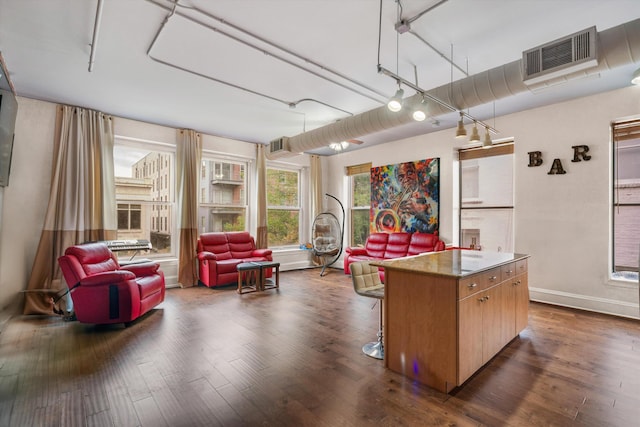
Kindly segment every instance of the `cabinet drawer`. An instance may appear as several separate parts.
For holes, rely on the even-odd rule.
[[[501,266],[501,280],[504,281],[515,276],[517,273],[517,267],[516,262]]]
[[[500,268],[499,267],[464,278],[460,279],[458,283],[458,299],[462,299],[477,292],[484,290],[499,283],[501,280],[501,275]]]
[[[528,271],[528,268],[527,259],[525,259],[516,262],[516,274],[520,274],[524,273]]]

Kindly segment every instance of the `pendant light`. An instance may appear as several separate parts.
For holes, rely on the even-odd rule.
[[[480,138],[477,127],[477,123],[474,119],[474,123],[470,139],[470,142],[474,143],[476,142],[480,142]]]
[[[463,122],[463,112],[460,112],[460,119],[459,119],[457,128],[456,133],[456,138],[466,137],[467,133]]]
[[[482,148],[488,148],[492,147],[493,144],[488,127],[486,127],[485,130],[486,130],[482,146],[484,147]]]

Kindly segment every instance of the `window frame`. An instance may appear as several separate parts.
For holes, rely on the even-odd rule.
[[[218,154],[220,153],[203,150],[200,168],[201,168],[198,189],[198,225],[200,233],[211,231],[209,225],[203,225],[201,211],[204,209],[209,209],[209,216],[212,209],[240,209],[243,211],[242,216],[242,220],[244,224],[243,230],[233,230],[238,231],[249,231],[249,197],[250,167],[251,163],[247,158],[225,155]],[[215,173],[216,167],[225,164],[234,164],[239,165],[244,168],[244,176],[242,180],[242,200],[237,204],[216,203],[215,201],[205,202],[201,201],[206,193],[206,189],[203,183],[203,179],[208,179],[206,176],[206,169],[203,162],[212,162],[212,172]]]
[[[269,223],[269,217],[268,212],[271,210],[287,211],[298,212],[298,242],[282,245],[275,245],[269,239],[269,248],[277,249],[298,248],[304,238],[305,222],[303,216],[303,192],[302,192],[304,176],[304,167],[298,165],[286,164],[278,162],[267,162],[265,172],[268,176],[268,170],[279,170],[287,172],[293,172],[297,174],[297,206],[286,206],[270,205],[269,200],[268,187],[266,190],[265,197],[266,195],[267,226]]]
[[[120,177],[116,171],[118,158],[115,151],[118,147],[124,147],[128,150],[165,154],[158,159],[159,167],[154,160],[150,166],[145,165],[144,170],[138,170],[131,173],[131,179],[138,180],[147,180],[146,185],[151,185],[151,192],[158,191],[158,200],[144,200],[140,196],[126,197],[127,195],[120,195],[115,191],[117,213],[119,204],[141,204],[141,224],[145,224],[145,209],[147,209],[149,233],[156,229],[166,232],[170,240],[170,251],[158,253],[154,244],[154,251],[144,254],[144,257],[157,260],[175,258],[179,252],[179,245],[177,215],[176,167],[176,145],[168,143],[127,137],[120,135],[114,135],[114,180],[128,177]],[[161,176],[155,177],[154,171],[160,172],[167,170],[165,177],[165,185],[160,185]],[[118,239],[128,240],[139,237],[122,236],[120,228],[117,228]],[[124,257],[128,256],[127,252],[117,255]],[[144,178],[145,173],[150,173],[151,177]],[[138,238],[151,240],[151,236]],[[170,194],[160,194],[161,189]],[[133,231],[144,232],[143,228]],[[120,185],[116,181],[116,188]],[[162,216],[156,212],[163,212]]]
[[[640,187],[640,176],[636,178],[625,179],[624,183],[620,182],[618,164],[620,152],[619,142],[636,140],[640,147],[640,117],[628,119],[615,121],[611,123],[611,148],[612,152],[611,209],[611,250],[609,274],[612,279],[615,280],[638,282],[640,271],[640,264],[629,266],[624,265],[617,266],[616,257],[617,249],[616,237],[617,213],[619,213],[621,207],[640,207],[640,202],[621,202],[620,197],[620,186],[623,185],[632,188],[636,188]],[[631,217],[639,217],[631,215]]]
[[[371,188],[370,183],[372,162],[360,164],[346,167],[346,175],[348,179],[350,201],[349,202],[349,246],[364,245],[370,233],[370,217],[371,205],[370,190]],[[369,182],[369,203],[366,205],[356,205],[355,182],[357,177],[367,175]],[[364,241],[360,243],[356,241],[355,234],[356,230],[355,223],[355,213],[363,212],[364,210],[369,218],[368,225],[364,239]]]

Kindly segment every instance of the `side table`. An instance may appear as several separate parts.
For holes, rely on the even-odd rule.
[[[271,261],[259,261],[255,262],[248,262],[242,263],[237,266],[238,276],[238,287],[237,292],[240,294],[266,290],[267,289],[279,288],[279,269],[280,263]],[[275,280],[268,284],[264,273],[267,268],[275,268]]]

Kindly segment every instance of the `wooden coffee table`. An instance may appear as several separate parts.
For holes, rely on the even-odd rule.
[[[280,263],[271,261],[261,261],[257,262],[248,262],[242,263],[237,266],[238,276],[238,287],[237,292],[240,294],[266,290],[269,289],[279,288],[279,269]],[[267,283],[265,272],[267,268],[275,268],[275,281],[271,281]]]

